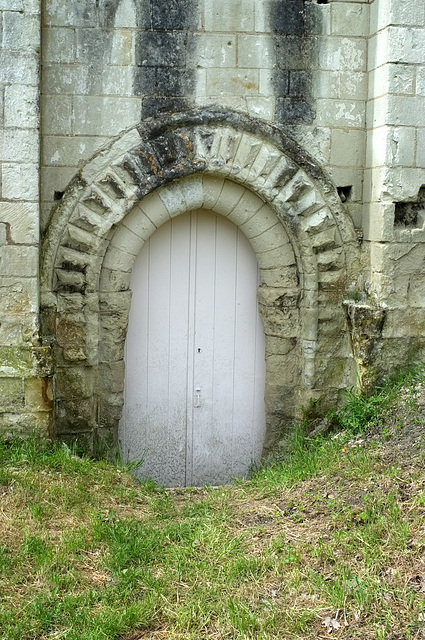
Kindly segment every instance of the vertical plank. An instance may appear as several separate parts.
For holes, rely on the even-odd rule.
[[[257,289],[259,282],[257,261],[251,245],[242,232],[238,230],[236,299],[234,356],[235,362],[234,391],[234,404],[235,408],[233,424],[233,474],[237,476],[246,475],[251,465],[259,460],[265,436],[265,406],[264,402],[265,372],[265,344],[264,333],[257,300]]]
[[[195,389],[200,388],[200,407],[193,407],[193,426],[192,483],[196,485],[213,483],[212,468],[215,455],[213,434],[211,428],[213,405],[215,401],[213,394],[213,374],[214,348],[213,335],[214,331],[215,281],[216,221],[216,216],[210,214],[203,211],[197,211],[192,223],[196,230],[196,247],[195,251],[196,261],[194,267],[194,335],[193,354],[189,354],[193,359],[192,407],[194,403]]]
[[[138,471],[139,477],[149,477],[160,483],[169,486],[180,486],[185,484],[186,452],[186,389],[185,385],[186,365],[182,353],[187,353],[184,338],[187,323],[188,285],[187,266],[181,256],[187,253],[188,239],[169,222],[161,227],[143,247],[133,270],[131,285],[133,292],[127,339],[126,360],[125,425],[127,454],[130,459],[145,459]]]

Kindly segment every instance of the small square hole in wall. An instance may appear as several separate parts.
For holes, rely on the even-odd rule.
[[[401,227],[422,228],[424,224],[425,208],[425,185],[420,188],[416,201],[406,202],[396,202],[395,207],[394,226]]]
[[[60,191],[54,191],[54,194],[53,199],[56,201],[61,200],[64,194],[64,192]]]
[[[337,191],[341,202],[345,202],[351,200],[352,190],[352,186],[350,185],[348,186],[341,186],[337,187]]]

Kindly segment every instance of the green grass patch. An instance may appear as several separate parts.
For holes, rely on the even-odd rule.
[[[349,393],[346,405],[332,416],[335,429],[328,436],[307,437],[302,425],[289,436],[283,457],[256,471],[251,480],[226,487],[166,491],[148,483],[141,485],[123,468],[79,454],[68,447],[36,439],[0,442],[0,627],[2,640],[133,640],[141,638],[216,639],[314,639],[328,637],[368,640],[372,638],[418,640],[425,636],[425,518],[424,415],[419,402],[425,380],[419,368],[407,377],[386,383],[367,398]]]

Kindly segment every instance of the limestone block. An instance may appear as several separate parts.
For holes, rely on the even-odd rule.
[[[242,186],[229,180],[225,180],[215,203],[210,208],[217,213],[227,216],[233,211],[246,191],[246,189]]]
[[[416,28],[404,26],[393,27],[391,26],[387,28],[388,34],[388,57],[387,62],[415,64],[419,64],[423,63],[425,54],[425,45],[423,35],[423,28]]]
[[[387,319],[385,323],[382,335],[383,338],[424,337],[425,333],[425,323],[423,311],[422,309],[393,308],[388,310],[387,315]]]
[[[66,313],[83,312],[86,301],[84,295],[80,293],[70,293],[61,293],[57,294],[57,310],[59,313],[64,312]]]
[[[2,51],[2,65],[0,65],[0,83],[5,84],[38,85],[38,60],[33,54],[29,53],[25,54],[11,51]]]
[[[342,166],[356,166],[360,167],[364,166],[365,156],[365,132],[357,130],[337,129],[333,129],[331,133],[331,149],[330,160],[331,164]]]
[[[332,270],[326,270],[318,270],[318,277],[319,287],[321,290],[338,291],[345,291],[346,285],[345,279],[345,275],[340,269]]]
[[[25,380],[25,407],[32,412],[52,411],[53,406],[53,393],[52,378],[30,378]]]
[[[44,24],[51,26],[55,25],[60,26],[82,26],[93,27],[97,26],[97,7],[95,4],[79,3],[76,4],[64,3],[60,0],[49,0],[45,3],[44,12]]]
[[[317,262],[319,271],[331,271],[333,272],[338,269],[342,269],[344,265],[344,257],[341,249],[325,250],[324,252],[317,253]]]
[[[297,132],[296,140],[305,148],[308,148],[309,152],[316,160],[320,164],[329,165],[330,149],[331,127],[306,127],[308,126],[302,128],[302,130]]]
[[[378,31],[390,25],[424,25],[424,15],[423,6],[419,3],[410,0],[401,3],[396,0],[390,2],[372,3],[371,8],[371,27],[373,31]]]
[[[5,87],[4,102],[4,123],[5,127],[14,127],[26,129],[37,128],[39,124],[38,95],[38,88],[34,86],[18,85],[10,85]]]
[[[100,309],[103,325],[101,326],[106,327],[106,318],[109,317],[111,324],[108,330],[113,331],[113,326],[115,326],[118,331],[125,331],[127,327],[127,315],[130,308],[131,298],[131,291],[128,290],[122,291],[103,293],[100,297]],[[110,313],[119,315],[111,317]]]
[[[194,46],[195,50],[194,57],[196,64],[201,67],[236,67],[236,36],[232,34],[225,35],[219,34],[206,34],[194,34]]]
[[[282,338],[274,336],[267,336],[266,341],[266,355],[279,356],[277,355],[284,356],[290,354],[296,357],[298,354],[293,352],[298,348],[297,340],[293,338]]]
[[[240,228],[247,237],[249,239],[259,236],[269,229],[274,228],[274,232],[277,238],[280,234],[287,241],[287,236],[281,224],[273,210],[268,205],[264,205],[256,214],[240,227]],[[278,242],[278,246],[281,246],[282,242]]]
[[[165,185],[158,190],[158,194],[168,212],[170,217],[174,217],[185,212],[187,207],[185,199],[181,188],[178,183],[172,183],[169,185]]]
[[[16,162],[25,163],[38,162],[39,148],[39,134],[37,130],[19,129],[5,129],[3,133],[3,142],[0,154],[0,160],[7,162]]]
[[[99,363],[108,363],[122,361],[124,358],[124,348],[127,329],[127,321],[122,321],[117,325],[116,318],[109,315],[101,315],[100,324],[101,322],[101,338],[99,346]],[[124,317],[122,313],[120,317]]]
[[[38,198],[38,166],[35,164],[8,164],[4,163],[2,167],[2,179],[3,177],[2,192],[3,198],[9,200],[30,201],[37,202]]]
[[[103,267],[115,271],[121,271],[131,273],[132,266],[134,261],[134,257],[126,251],[123,251],[115,247],[109,247],[104,260]]]
[[[417,128],[417,147],[416,164],[418,167],[425,168],[425,128]]]
[[[55,95],[49,95],[47,96],[41,96],[41,107],[43,134],[50,135],[70,135],[72,128],[72,118],[73,108],[71,96]]]
[[[336,228],[334,227],[320,231],[311,237],[311,241],[313,248],[316,252],[322,252],[335,247],[337,240]]]
[[[273,121],[275,113],[276,105],[276,101],[273,97],[268,98],[258,97],[247,97],[246,101],[249,115],[255,118],[260,118],[267,121]]]
[[[374,34],[369,38],[368,53],[367,60],[368,58],[367,68],[371,71],[375,70],[388,63],[388,30],[386,29]]]
[[[75,57],[75,29],[69,28],[52,27],[47,29],[42,29],[42,40],[43,44],[42,49],[42,59],[43,63],[70,63],[74,61]]]
[[[413,65],[401,64],[386,64],[376,69],[369,74],[369,99],[388,93],[411,95],[415,94],[415,71],[417,70]]]
[[[300,372],[300,362],[298,358],[290,357],[285,358],[280,355],[268,355],[266,358],[267,373],[271,379],[278,380],[296,380]]]
[[[339,2],[334,2],[330,5],[331,27],[331,35],[363,36],[369,32],[369,6],[366,4],[351,4]]]
[[[363,205],[362,203],[354,203],[350,202],[346,203],[346,207],[351,218],[354,226],[357,229],[362,229],[362,225]]]
[[[139,204],[140,208],[152,222],[156,228],[157,228],[170,219],[170,215],[163,201],[160,197],[158,191],[154,191],[143,198]]]
[[[241,138],[233,160],[233,164],[234,168],[240,167],[241,170],[246,170],[242,172],[247,178],[250,173],[252,166],[260,151],[263,146],[262,142],[255,137],[247,133],[243,133]],[[237,178],[240,179],[240,173]],[[256,101],[256,98],[252,99]]]
[[[117,29],[116,27],[113,33],[112,48],[109,61],[111,65],[116,65],[121,68],[126,66],[135,64],[135,35],[134,31],[128,28],[123,28]],[[136,19],[131,25],[136,25]]]
[[[0,378],[19,378],[42,377],[51,375],[52,371],[52,356],[50,348],[46,347],[14,346],[0,346]]]
[[[36,244],[39,238],[38,219],[38,212],[39,208],[37,203],[19,202],[0,202],[0,223],[5,224],[10,244]]]
[[[326,38],[326,46],[321,46],[319,50],[319,66],[321,69],[336,70],[366,71],[366,56],[367,44],[365,38],[360,38],[336,37]]]
[[[227,182],[222,177],[210,176],[202,176],[203,186],[203,195],[204,193],[203,207],[207,209],[213,209],[219,198],[224,186]],[[233,182],[228,184],[234,184]],[[242,194],[241,192],[239,198]]]
[[[256,253],[262,253],[266,251],[269,251],[275,248],[280,248],[282,259],[282,264],[286,265],[291,264],[295,264],[295,257],[291,245],[288,241],[287,237],[280,222],[277,223],[277,224],[264,232],[250,239],[250,241]]]
[[[292,309],[284,314],[279,310],[266,309],[268,310],[262,313],[264,329],[266,336],[271,335],[282,338],[298,338],[300,331],[300,318],[298,309]]]
[[[16,279],[16,277],[8,277],[2,276],[0,284],[0,314],[12,317],[22,317],[37,313],[38,309],[38,287],[36,278],[26,278]]]
[[[125,129],[135,125],[140,121],[140,114],[141,104],[139,98],[121,98],[90,96],[74,96],[74,133],[77,135],[90,135],[111,136],[116,135]]]
[[[123,224],[118,227],[111,240],[110,246],[119,248],[120,250],[125,251],[132,255],[137,256],[139,253],[143,244],[143,241],[140,236],[135,234],[131,229]],[[151,231],[155,229],[151,222]],[[146,222],[148,220],[144,217]]]
[[[41,167],[41,199],[45,202],[53,202],[55,199],[55,192],[64,192],[75,174],[75,167]]]
[[[8,10],[9,11],[23,11],[23,0],[0,0],[0,11]]]
[[[90,65],[61,64],[45,63],[43,67],[43,73],[41,81],[41,85],[42,93],[46,95],[50,94],[73,95],[75,94],[82,95],[89,93],[93,88],[93,83],[99,83],[99,78],[94,78],[91,74]]]
[[[109,269],[104,266],[102,269],[99,286],[100,292],[119,291],[127,290],[130,285],[131,271],[123,272],[119,270]]]
[[[209,68],[207,71],[207,95],[227,95],[238,96],[255,95],[259,93],[259,73],[258,69],[237,69]]]
[[[122,226],[126,228],[136,235],[137,239],[132,239],[132,245],[136,248],[139,246],[138,252],[134,254],[135,256],[139,252],[142,244],[140,240],[146,240],[155,231],[156,227],[144,212],[140,206],[136,205],[129,214],[126,215],[122,222]],[[113,246],[121,246],[118,244],[112,242]],[[123,239],[125,241],[124,236]]]
[[[80,401],[82,411],[87,412],[88,410],[87,404],[83,401],[92,397],[94,393],[94,372],[92,368],[81,366],[73,366],[71,367],[58,367],[56,374],[56,391],[58,399],[66,399],[68,405],[72,406],[75,402],[76,407]]]
[[[4,413],[0,415],[0,432],[6,437],[15,437],[18,435],[27,435],[35,433],[45,436],[51,435],[51,418],[50,413],[43,412],[37,413],[27,413],[17,414],[12,412],[10,413]]]
[[[295,288],[298,284],[298,274],[296,265],[288,266],[283,269],[275,266],[271,268],[260,268],[260,276],[261,284],[270,287]]]
[[[99,372],[103,381],[103,387],[108,389],[108,392],[112,394],[122,392],[124,389],[124,373],[125,369],[123,359],[122,361],[114,362],[110,364],[101,364],[99,367]]]
[[[104,137],[86,137],[88,136],[69,137],[60,135],[56,136],[43,135],[42,146],[42,162],[44,166],[68,166],[75,167],[75,171],[107,142],[108,138]]]
[[[263,207],[264,201],[262,200],[252,192],[245,189],[243,195],[238,201],[236,205],[229,214],[228,218],[238,226],[239,226],[248,220],[258,211]]]
[[[100,93],[105,95],[129,97],[134,95],[134,70],[132,67],[108,66],[106,73],[102,74]]]
[[[80,63],[87,64],[94,62],[105,65],[110,61],[110,48],[111,32],[108,33],[100,29],[86,28],[78,28],[76,31],[76,61]]]
[[[357,72],[343,71],[339,73],[339,93],[338,97],[342,99],[363,100],[367,100],[368,88],[368,74],[364,72]],[[331,93],[328,97],[333,97]]]
[[[390,199],[395,202],[412,201],[416,200],[419,190],[423,184],[423,172],[420,168],[398,167],[394,167],[383,170],[380,177],[383,181],[372,184],[372,196],[374,200],[385,199]]]
[[[25,402],[24,395],[24,379],[6,378],[0,378],[0,414],[9,411],[22,411]]]
[[[291,213],[300,216],[307,216],[312,213],[322,208],[324,204],[323,200],[315,189],[311,189],[302,193],[299,198],[290,201],[291,203]],[[278,196],[275,200],[276,204],[280,201]]]
[[[423,113],[423,98],[420,96],[386,95],[375,99],[369,102],[367,108],[367,122],[369,127],[373,128],[385,125],[395,125],[416,127],[425,126],[425,117]]]
[[[361,128],[364,126],[365,114],[365,107],[364,102],[360,101],[325,99],[320,99],[316,101],[316,122],[318,126],[345,128],[343,127],[351,127]]]
[[[0,247],[0,265],[2,276],[37,277],[38,273],[38,249],[34,246],[12,245],[4,245]]]
[[[22,53],[31,53],[39,50],[40,35],[39,34],[39,17],[24,12],[6,11],[3,15],[3,36],[2,45],[4,49],[12,50],[16,50]]]
[[[179,182],[183,196],[186,203],[186,210],[189,211],[203,207],[204,198],[204,194],[202,178],[199,174],[198,175],[190,176]]]
[[[5,315],[0,314],[0,344],[6,344],[10,346],[19,346],[28,341],[23,333],[28,333],[28,327],[32,327],[33,333],[36,334],[36,322],[37,318],[25,316],[10,316],[9,314]]]
[[[101,153],[98,153],[89,163],[85,165],[81,172],[82,177],[89,183],[95,180],[102,180],[109,169],[112,164],[115,172],[120,178],[125,185],[127,195],[134,194],[137,189],[133,179],[130,174],[122,165],[124,159],[128,152],[128,150],[140,145],[140,135],[137,128],[133,128],[121,135],[114,142],[108,146],[104,146]]]
[[[254,0],[227,0],[225,4],[219,4],[214,0],[205,0],[204,5],[205,16],[204,17],[204,25],[206,31],[216,31],[233,32],[254,31],[255,25],[255,15],[254,8],[256,4]]]
[[[289,243],[280,247],[275,247],[257,254],[257,258],[260,269],[267,269],[281,267],[285,267],[294,265],[295,261],[293,250],[291,245]]]
[[[425,276],[423,272],[418,274],[414,274],[410,277],[408,295],[408,306],[414,308],[416,307],[422,309],[422,313],[425,306]]]
[[[259,72],[259,94],[262,96],[267,96],[274,95],[277,93],[274,88],[276,75],[272,68],[268,68],[264,69],[260,67]],[[289,72],[285,70],[279,72],[279,95],[286,95],[289,90]]]
[[[336,186],[345,186],[350,185],[352,188],[351,199],[356,200],[363,201],[363,172],[361,168],[353,167],[341,167],[333,165],[327,168],[328,172]]]
[[[341,72],[333,70],[318,70],[313,74],[312,81],[312,93],[317,98],[342,98],[341,91]]]
[[[272,68],[275,66],[274,41],[269,35],[238,35],[238,66],[242,68]]]

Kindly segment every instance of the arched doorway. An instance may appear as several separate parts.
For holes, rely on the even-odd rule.
[[[352,222],[340,202],[335,187],[303,149],[276,128],[224,109],[181,113],[146,122],[122,135],[100,152],[75,176],[53,214],[43,241],[41,272],[41,314],[43,341],[52,345],[55,361],[55,404],[54,431],[60,438],[98,440],[115,445],[124,402],[124,349],[130,305],[130,278],[136,258],[145,242],[167,221],[200,207],[229,218],[249,240],[257,257],[261,280],[258,299],[266,340],[266,383],[265,392],[267,427],[266,451],[311,397],[323,397],[325,403],[339,399],[342,390],[355,384],[356,372],[343,303],[347,290],[360,288],[359,246]]]
[[[260,459],[265,437],[265,348],[264,333],[257,302],[258,268],[255,254],[248,240],[238,227],[220,215],[201,209],[180,215],[161,226],[144,245],[134,264],[131,280],[132,298],[125,352],[126,372],[123,416],[120,422],[119,438],[124,459],[133,460],[144,459],[137,473],[167,486],[184,486],[227,483],[235,476],[246,476],[252,465]]]

